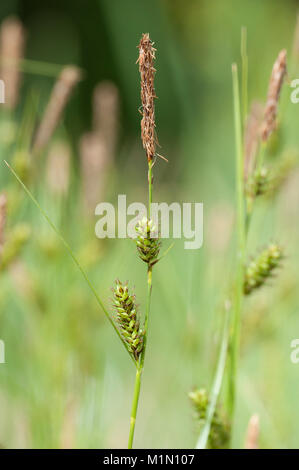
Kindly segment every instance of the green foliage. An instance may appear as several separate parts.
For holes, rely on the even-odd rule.
[[[271,244],[265,249],[254,259],[249,263],[247,267],[245,272],[244,289],[244,293],[247,295],[251,293],[256,289],[260,287],[265,284],[267,280],[273,276],[273,271],[279,266],[283,256],[281,249],[276,243]]]
[[[220,412],[218,407],[215,411],[211,423],[210,430],[208,440],[208,444],[209,448],[214,449],[222,449],[227,448],[229,443],[230,437],[230,427],[227,420],[221,412]],[[189,396],[196,412],[196,418],[198,422],[199,426],[199,431],[201,430],[204,424],[207,417],[207,413],[209,402],[209,398],[206,389],[201,388],[196,390],[189,393]]]

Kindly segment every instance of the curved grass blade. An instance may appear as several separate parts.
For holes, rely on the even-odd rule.
[[[136,364],[135,360],[131,355],[118,329],[114,323],[108,312],[105,307],[101,299],[97,293],[95,288],[91,282],[83,268],[79,262],[72,249],[68,243],[64,238],[58,229],[47,214],[41,207],[31,192],[8,163],[5,159],[4,161],[11,172],[23,188],[24,190],[35,205],[39,210],[45,219],[60,239],[66,249],[76,265],[79,270],[104,313],[120,339],[126,350],[135,364]]]

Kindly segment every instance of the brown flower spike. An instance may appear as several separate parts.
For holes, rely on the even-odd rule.
[[[154,67],[155,53],[156,50],[153,46],[153,42],[151,41],[148,33],[142,35],[142,37],[138,46],[139,50],[139,57],[137,61],[139,64],[139,68],[141,79],[141,97],[142,107],[141,134],[142,142],[147,155],[148,162],[152,161],[156,153],[156,147],[157,141],[155,129],[155,112],[154,99],[157,98],[155,93],[154,82],[155,73],[156,71]]]
[[[273,67],[268,90],[268,94],[267,99],[261,131],[261,137],[263,141],[267,141],[272,132],[276,129],[276,120],[279,97],[284,78],[287,72],[286,59],[287,52],[284,48],[279,54],[275,62]]]
[[[70,65],[63,68],[54,86],[42,120],[36,134],[33,145],[34,152],[37,152],[44,148],[49,142],[58,124],[72,92],[75,87],[81,78],[81,71],[77,66]]]
[[[257,414],[253,414],[250,418],[247,430],[246,438],[245,443],[245,448],[248,449],[258,449],[259,431],[259,417]]]
[[[20,86],[21,84],[21,75],[19,67],[19,61],[23,59],[25,44],[26,34],[23,26],[19,19],[11,15],[2,22],[0,32],[0,46],[1,68],[1,78],[5,84],[5,101],[4,106],[9,109],[14,109],[18,103]]]
[[[251,106],[249,115],[247,119],[244,138],[244,177],[246,181],[249,176],[253,171],[255,166],[257,153],[259,144],[260,134],[260,128],[263,116],[263,106],[259,101],[254,101]]]

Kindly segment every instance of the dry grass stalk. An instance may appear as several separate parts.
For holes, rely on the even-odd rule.
[[[66,195],[68,191],[69,186],[70,170],[70,160],[71,156],[70,149],[67,143],[63,141],[56,141],[51,147],[48,155],[47,164],[47,168],[46,172],[47,176],[47,182],[51,191],[55,194],[60,195]]]
[[[280,93],[284,78],[287,72],[286,59],[287,52],[284,48],[279,54],[275,62],[273,67],[269,85],[266,105],[265,109],[263,122],[261,128],[261,137],[264,142],[267,141],[271,134],[276,128],[276,121],[278,104]]]
[[[251,174],[254,167],[259,143],[259,133],[262,120],[263,116],[263,107],[261,103],[257,101],[254,101],[251,106],[250,112],[247,120],[244,138],[244,177],[247,181],[249,174]]]
[[[156,49],[154,49],[152,41],[151,41],[148,33],[142,35],[142,37],[138,46],[139,50],[139,57],[137,61],[139,64],[139,68],[141,79],[141,94],[142,110],[141,131],[141,136],[144,148],[146,152],[148,161],[151,162],[154,158],[156,154],[156,147],[157,141],[155,127],[155,111],[154,100],[156,97],[154,85],[154,77],[156,71],[154,67],[155,53]]]
[[[94,132],[101,136],[107,147],[107,151],[112,161],[113,159],[117,141],[119,114],[119,95],[117,87],[111,82],[107,81],[103,81],[96,86],[93,96],[93,132]]]
[[[92,215],[96,206],[102,199],[104,195],[106,186],[108,167],[109,169],[109,156],[107,153],[107,148],[103,139],[95,133],[91,132],[83,135],[80,141],[80,153],[82,177],[82,189],[85,209],[90,213],[92,210]]]
[[[42,120],[36,134],[33,146],[33,150],[37,152],[44,148],[48,143],[54,132],[60,120],[62,114],[67,104],[71,94],[74,88],[81,78],[81,74],[80,69],[75,66],[66,66],[62,71],[53,89]]]
[[[21,76],[18,62],[23,58],[25,43],[25,32],[22,23],[17,18],[12,16],[3,21],[0,32],[0,38],[1,78],[4,82],[5,86],[5,101],[4,105],[9,109],[14,109],[17,104],[19,96],[19,91],[21,80]]]
[[[248,449],[258,449],[258,443],[260,427],[259,424],[259,417],[257,414],[253,414],[250,419],[247,430],[245,442],[245,448]]]
[[[0,194],[0,256],[3,249],[4,241],[4,233],[6,220],[7,204],[7,200],[5,194],[1,193],[3,194]]]

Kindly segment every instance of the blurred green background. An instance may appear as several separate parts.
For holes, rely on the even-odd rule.
[[[89,274],[109,309],[110,288],[117,277],[134,286],[141,313],[145,307],[146,272],[130,240],[96,240],[94,208],[85,208],[80,138],[93,127],[93,90],[98,83],[109,80],[117,86],[119,115],[116,145],[103,182],[101,170],[93,180],[103,186],[102,199],[115,203],[118,194],[127,194],[128,201],[147,201],[147,164],[140,139],[140,79],[136,62],[138,55],[137,45],[143,32],[149,32],[157,50],[156,70],[156,125],[162,153],[170,163],[158,160],[154,168],[154,201],[195,201],[204,203],[204,246],[196,252],[185,250],[180,240],[154,271],[149,341],[136,430],[135,446],[143,448],[193,448],[198,435],[187,393],[195,386],[210,386],[214,372],[222,323],[221,308],[234,259],[234,133],[231,84],[231,62],[240,62],[240,32],[243,25],[248,28],[249,98],[265,101],[272,65],[281,49],[286,47],[290,58],[299,2],[294,0],[213,0],[121,0],[43,0],[7,0],[0,5],[0,20],[15,14],[22,22],[26,31],[25,59],[59,65],[76,64],[84,73],[47,148],[33,160],[28,156],[35,129],[40,121],[56,77],[44,76],[42,64],[33,75],[25,66],[17,107],[11,112],[1,105],[0,140],[1,160],[6,159],[18,167],[30,166],[28,184],[63,232]],[[31,235],[20,255],[1,275],[0,304],[0,338],[5,341],[6,363],[0,365],[0,442],[3,447],[57,447],[120,448],[126,446],[134,378],[134,369],[107,320],[99,309],[71,259],[4,165],[0,162],[0,183],[8,198],[7,233],[22,222],[30,225]],[[260,447],[297,447],[299,443],[298,366],[290,362],[290,342],[299,335],[298,209],[299,197],[298,171],[296,167],[273,201],[267,199],[258,204],[250,237],[250,249],[253,254],[270,239],[282,242],[287,255],[281,270],[270,286],[246,300],[243,323],[236,420],[233,432],[233,446],[243,447],[248,420],[253,413],[259,413],[261,426]],[[289,89],[285,85],[280,132],[270,157],[277,162],[284,151],[296,154],[299,145],[298,130],[299,106],[289,103]],[[62,141],[70,155],[69,184],[67,194],[57,194],[51,185],[47,171],[51,147]],[[171,242],[164,240],[164,249]]]

